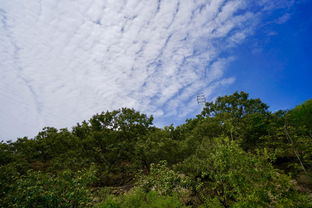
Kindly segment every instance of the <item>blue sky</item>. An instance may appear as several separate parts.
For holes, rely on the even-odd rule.
[[[224,93],[231,93],[236,90],[243,90],[250,93],[254,97],[259,97],[265,102],[270,105],[272,111],[283,109],[290,109],[308,99],[312,99],[312,17],[311,13],[312,9],[312,1],[301,1],[289,8],[274,11],[263,20],[263,25],[257,28],[254,35],[247,39],[245,42],[235,49],[233,53],[236,54],[236,60],[228,67],[228,73],[238,78],[234,84],[224,91]],[[278,19],[287,14],[287,18],[279,23]]]
[[[312,1],[286,0],[196,0],[192,1],[178,0],[163,1],[158,0],[14,0],[0,2],[0,139],[13,139],[24,136],[33,137],[44,127],[70,128],[78,122],[89,119],[94,114],[123,107],[134,108],[146,114],[154,114],[155,124],[159,126],[182,123],[185,119],[193,117],[202,110],[196,101],[196,96],[203,93],[209,101],[219,96],[243,90],[250,93],[251,97],[258,97],[271,106],[271,110],[292,108],[307,99],[311,98],[311,27],[312,21],[311,17]]]

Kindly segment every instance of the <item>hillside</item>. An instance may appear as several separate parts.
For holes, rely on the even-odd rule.
[[[157,208],[166,207],[245,208],[269,207],[306,208],[312,207],[311,191],[312,187],[312,99],[292,109],[270,112],[267,105],[259,99],[251,99],[246,92],[237,92],[231,95],[219,97],[213,102],[208,102],[200,114],[177,127],[171,126],[160,128],[153,126],[153,118],[131,109],[126,108],[94,115],[90,120],[79,123],[70,130],[50,127],[45,128],[34,138],[19,138],[14,142],[0,142],[0,207],[98,207],[102,208],[151,207]]]

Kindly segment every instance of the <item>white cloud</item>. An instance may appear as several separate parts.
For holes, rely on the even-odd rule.
[[[286,13],[284,14],[275,21],[277,24],[284,24],[285,23],[290,19],[291,15],[290,13]]]
[[[143,112],[167,117],[174,116],[186,116],[195,112],[201,107],[196,104],[196,96],[199,91],[211,96],[218,88],[233,83],[233,78],[224,77],[224,71],[230,57],[219,57],[223,51],[240,43],[251,33],[259,15],[251,11],[247,0],[214,0],[210,1],[202,0],[189,1],[177,0],[164,1],[158,0],[12,0],[8,1],[0,1],[0,116],[0,138],[15,138],[19,136],[32,136],[44,126],[69,127],[99,112],[124,107],[132,107]],[[204,70],[208,71],[205,79],[204,75]],[[267,1],[263,1],[265,5],[270,6]]]

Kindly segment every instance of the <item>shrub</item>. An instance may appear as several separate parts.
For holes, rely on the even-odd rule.
[[[103,208],[185,208],[187,207],[182,204],[176,196],[163,196],[158,193],[154,191],[151,191],[147,193],[145,192],[141,189],[134,189],[127,194],[117,197],[112,197],[108,199],[102,204],[98,207]]]
[[[187,189],[190,184],[190,182],[189,178],[184,175],[176,173],[176,172],[167,167],[167,162],[165,161],[161,161],[157,164],[151,164],[150,171],[149,175],[145,176],[140,176],[140,177],[138,181],[138,186],[142,188],[147,192],[150,191],[155,191],[160,194],[163,195],[169,195],[178,194],[180,195],[187,194]]]
[[[91,170],[82,172],[74,173],[71,171],[67,170],[56,176],[51,175],[37,171],[28,171],[26,175],[19,178],[14,185],[7,196],[6,201],[8,202],[7,207],[11,207],[48,208],[64,208],[69,207],[74,208],[91,206],[91,196],[90,191],[86,186],[94,180],[94,171]]]
[[[195,188],[199,197],[204,204],[203,207],[231,207],[235,208],[252,207],[279,207],[298,208],[311,207],[311,202],[305,195],[295,191],[294,186],[289,176],[280,173],[275,169],[267,159],[266,155],[256,155],[243,151],[236,142],[231,141],[227,138],[217,138],[215,143],[209,142],[203,142],[195,154],[179,167],[185,170],[197,182]]]

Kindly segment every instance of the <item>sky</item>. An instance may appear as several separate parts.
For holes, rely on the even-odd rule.
[[[183,123],[186,118],[192,118],[201,111],[202,107],[196,100],[197,95],[204,95],[207,101],[211,101],[217,97],[237,91],[246,91],[253,97],[259,97],[266,103],[271,106],[270,110],[289,109],[312,97],[311,70],[312,39],[312,0],[306,0],[165,0],[0,0],[0,140],[12,140],[26,136],[32,138],[44,127],[69,128],[97,113],[128,107],[154,117],[154,124],[160,126]]]

